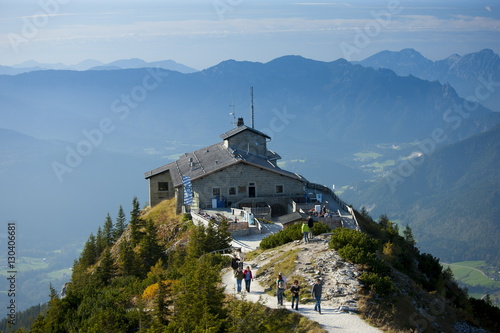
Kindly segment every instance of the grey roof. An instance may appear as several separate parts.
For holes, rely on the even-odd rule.
[[[298,212],[294,212],[278,217],[278,222],[284,225],[292,222],[307,218],[307,216],[306,214],[302,214]]]
[[[146,179],[169,170],[175,187],[182,185],[182,175],[188,176],[193,180],[206,176],[212,173],[240,163],[244,163],[252,165],[286,176],[299,180],[307,182],[305,178],[298,174],[283,170],[271,162],[268,158],[237,149],[231,148],[226,148],[223,143],[218,143],[190,153],[186,153],[180,156],[176,161],[145,173]]]
[[[269,136],[264,133],[254,129],[245,125],[241,125],[243,126],[239,126],[227,132],[220,135],[220,137],[224,140],[225,140],[233,136],[246,130],[249,130],[255,133],[263,136],[269,139],[271,139]]]

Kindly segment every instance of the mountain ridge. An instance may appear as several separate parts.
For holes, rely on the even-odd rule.
[[[183,73],[191,73],[199,71],[195,69],[169,59],[167,60],[148,62],[138,58],[132,58],[130,59],[121,59],[106,63],[92,59],[87,59],[73,65],[67,65],[60,63],[55,64],[47,63],[42,63],[32,60],[26,61],[22,63],[10,66],[0,66],[0,75],[15,75],[30,72],[44,70],[74,70],[78,71],[97,70],[123,69],[144,68],[161,68],[176,71]]]
[[[455,54],[444,59],[433,61],[429,60],[413,49],[404,49],[400,51],[382,51],[363,60],[357,63],[375,68],[387,68],[393,70],[399,75],[413,75],[426,80],[432,81],[437,80],[443,83],[448,83],[453,86],[462,97],[471,99],[475,101],[478,100],[486,106],[496,111],[500,111],[498,107],[500,100],[500,58],[492,49],[484,49],[479,51],[466,54],[462,56]]]

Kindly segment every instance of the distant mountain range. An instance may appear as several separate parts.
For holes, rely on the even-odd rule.
[[[467,54],[463,56],[455,54],[441,60],[436,61],[432,61],[426,58],[414,49],[404,49],[398,52],[390,51],[383,51],[378,53],[359,62],[361,65],[376,68],[385,68],[390,69],[402,76],[412,75],[427,80],[432,81],[437,80],[442,83],[449,83],[458,93],[462,97],[477,101],[495,111],[500,111],[500,60],[499,56],[489,49],[485,49],[478,52]]]
[[[272,137],[269,147],[283,156],[282,166],[286,169],[300,173],[311,181],[339,187],[374,177],[391,169],[391,161],[404,160],[413,154],[419,143],[431,141],[433,151],[490,130],[500,123],[500,113],[493,112],[480,104],[471,106],[448,83],[432,82],[412,76],[399,76],[390,69],[374,69],[342,60],[323,62],[295,56],[285,56],[266,63],[246,62],[229,60],[202,71],[187,73],[144,66],[141,60],[127,62],[130,69],[100,70],[97,62],[89,61],[84,65],[94,70],[41,70],[15,75],[0,75],[0,124],[7,131],[0,143],[4,158],[0,164],[0,183],[7,184],[0,196],[4,218],[22,220],[26,228],[44,226],[48,231],[70,223],[91,231],[101,225],[110,204],[128,204],[136,194],[141,202],[147,201],[147,184],[143,177],[144,172],[167,163],[181,154],[220,141],[219,135],[233,128],[234,117],[244,117],[246,125],[250,125],[250,104],[249,87],[254,86],[255,127]],[[362,158],[384,155],[369,166]],[[23,209],[25,203],[35,200],[37,205],[33,210]],[[478,52],[477,58],[484,57],[483,62],[489,61],[488,53]],[[120,67],[124,63],[116,62],[105,66]]]
[[[32,60],[11,66],[0,66],[0,75],[15,75],[28,72],[43,70],[75,70],[79,71],[94,70],[112,70],[138,68],[161,68],[169,70],[176,71],[183,73],[192,73],[197,71],[197,70],[171,60],[167,60],[152,62],[147,62],[141,59],[134,58],[132,59],[127,59],[117,60],[106,64],[96,60],[89,59],[74,65],[65,65],[61,63],[54,64],[40,63]]]

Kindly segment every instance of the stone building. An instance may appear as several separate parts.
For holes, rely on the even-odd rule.
[[[268,135],[245,125],[240,117],[236,127],[220,136],[223,141],[201,149],[180,156],[178,160],[145,173],[145,177],[149,182],[149,200],[152,207],[165,199],[176,197],[177,211],[182,211],[185,192],[183,176],[190,177],[192,192],[192,203],[185,210],[221,207],[229,207],[238,208],[249,207],[257,212],[261,209],[268,209],[273,216],[279,216],[291,211],[293,201],[303,201],[308,181],[301,175],[281,169],[277,164],[280,156],[267,148],[267,144],[270,139]]]

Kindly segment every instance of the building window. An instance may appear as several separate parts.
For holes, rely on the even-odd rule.
[[[169,189],[169,185],[168,187],[169,183],[167,182],[158,182],[158,191],[168,191]]]
[[[283,185],[276,185],[276,193],[282,193],[284,192],[283,187]]]
[[[229,187],[229,189],[228,194],[231,195],[236,195],[236,187]]]
[[[215,187],[213,189],[212,187],[212,192],[213,196],[219,196],[221,195],[221,191],[220,188],[216,187]]]
[[[238,193],[241,194],[246,194],[246,186],[239,186],[238,189]]]

